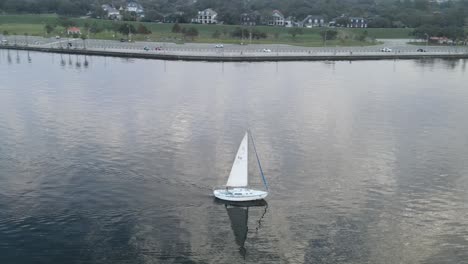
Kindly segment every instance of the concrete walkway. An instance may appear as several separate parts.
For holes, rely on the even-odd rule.
[[[427,46],[423,45],[419,46],[405,44],[407,40],[381,40],[383,44],[376,46],[350,47],[304,47],[279,44],[262,45],[258,44],[246,45],[226,44],[221,48],[216,48],[215,44],[195,43],[182,44],[151,42],[126,42],[90,39],[84,41],[80,39],[62,39],[35,37],[13,36],[0,36],[0,39],[8,40],[6,45],[0,45],[0,48],[33,50],[35,51],[112,56],[181,60],[241,61],[260,61],[265,60],[269,61],[284,60],[353,60],[376,59],[408,59],[432,57],[437,58],[466,58],[468,54],[468,46]],[[382,52],[383,47],[390,48],[391,52]]]

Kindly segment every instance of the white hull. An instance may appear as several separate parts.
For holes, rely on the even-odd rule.
[[[235,201],[239,202],[248,201],[261,200],[267,197],[268,193],[268,192],[257,190],[245,188],[240,188],[236,187],[236,188],[221,189],[217,189],[213,192],[215,197],[222,200],[231,201]]]

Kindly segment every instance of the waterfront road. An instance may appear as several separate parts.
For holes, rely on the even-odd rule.
[[[404,56],[405,54],[412,55],[445,55],[468,54],[468,46],[427,46],[422,41],[421,45],[410,45],[406,43],[410,39],[388,40],[378,40],[384,44],[372,46],[346,47],[325,46],[323,47],[307,47],[278,44],[251,44],[247,45],[231,44],[223,44],[223,47],[216,47],[216,44],[198,43],[177,44],[173,43],[153,42],[121,42],[116,40],[80,39],[64,38],[60,39],[31,36],[6,36],[0,35],[0,40],[4,40],[1,45],[42,48],[47,49],[70,49],[75,50],[84,49],[92,51],[103,51],[119,53],[134,53],[139,54],[143,53],[154,54],[182,56],[238,57],[277,57],[306,56],[310,57],[317,56],[380,56],[385,57],[391,55],[395,55]],[[391,51],[383,52],[383,47],[391,49]]]

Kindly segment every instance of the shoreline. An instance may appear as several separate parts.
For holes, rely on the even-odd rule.
[[[322,55],[313,54],[305,55],[277,55],[271,54],[259,56],[245,55],[204,55],[202,54],[186,55],[166,53],[153,53],[131,52],[124,50],[120,51],[116,51],[93,49],[74,49],[20,46],[0,46],[0,49],[9,50],[19,50],[40,52],[66,54],[113,57],[146,59],[169,60],[196,61],[225,62],[252,62],[275,61],[353,61],[364,60],[413,59],[463,59],[468,58],[468,52],[453,53],[449,52],[435,54],[431,53],[407,54],[409,53],[388,53],[366,54],[344,54]]]

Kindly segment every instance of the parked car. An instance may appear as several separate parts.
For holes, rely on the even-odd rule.
[[[8,40],[6,39],[2,39],[1,44],[4,45],[8,45]]]
[[[380,51],[383,52],[392,52],[392,49],[387,47],[382,48]]]
[[[421,48],[420,48],[416,50],[418,51],[416,52],[425,52],[427,51]]]
[[[158,46],[160,47],[155,47],[155,50],[160,51],[162,50],[162,47]]]
[[[216,43],[215,48],[224,48],[223,44],[217,44]]]
[[[55,39],[60,39],[61,37],[57,35],[56,37],[55,35]]]
[[[271,52],[271,49],[264,48],[262,51],[263,52]]]
[[[149,51],[149,49],[146,45],[144,48],[145,51]]]
[[[120,42],[127,42],[127,40],[123,38],[122,39],[121,37]]]

